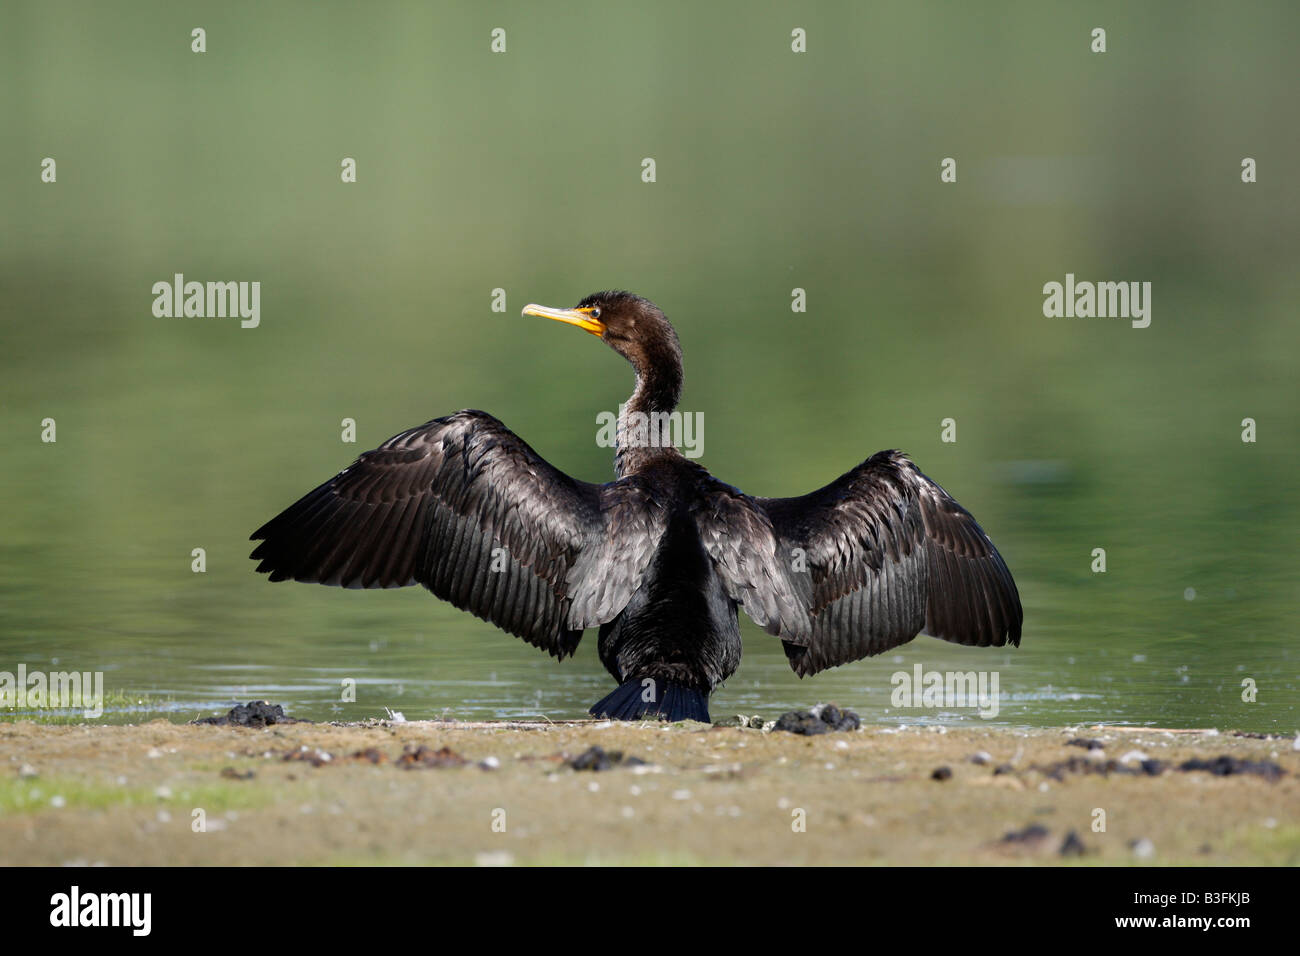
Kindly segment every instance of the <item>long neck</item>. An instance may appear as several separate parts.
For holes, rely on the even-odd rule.
[[[627,402],[620,406],[615,457],[615,472],[620,477],[635,472],[655,458],[680,454],[671,443],[673,431],[669,420],[679,401],[683,378],[680,360],[645,366],[636,365],[636,384]]]

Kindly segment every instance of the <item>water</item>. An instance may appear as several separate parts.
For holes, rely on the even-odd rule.
[[[915,4],[873,18],[852,6],[828,7],[806,59],[786,53],[787,16],[736,10],[591,11],[584,19],[511,6],[511,52],[494,60],[468,11],[399,10],[379,23],[356,11],[311,19],[314,43],[366,68],[348,69],[303,47],[303,21],[222,12],[208,34],[229,37],[201,59],[145,12],[82,6],[83,31],[57,29],[34,4],[5,6],[27,42],[0,60],[8,103],[0,239],[0,483],[0,668],[102,670],[114,703],[105,719],[188,718],[263,697],[308,718],[576,716],[610,689],[590,631],[575,660],[560,663],[417,590],[363,593],[267,582],[252,572],[248,532],[364,450],[409,425],[468,406],[491,410],[558,466],[589,481],[610,476],[609,451],[595,446],[596,414],[614,410],[631,387],[627,367],[588,335],[517,313],[527,301],[563,305],[611,284],[648,294],[674,318],[686,352],[685,409],[705,415],[704,463],[722,478],[761,496],[805,493],[883,447],[902,447],[980,519],[1014,570],[1027,611],[1022,648],[978,651],[922,638],[892,653],[798,681],[776,641],[745,623],[745,661],[711,708],[765,714],[832,699],[879,723],[984,723],[971,709],[905,710],[890,705],[891,675],[913,669],[997,671],[1003,698],[993,723],[1029,727],[1104,722],[1293,732],[1298,728],[1296,360],[1300,200],[1274,157],[1300,155],[1291,109],[1297,12],[1280,5],[1246,21],[1211,6],[1197,9],[1197,29],[1174,29],[1147,7],[1121,24],[1145,53],[1098,60],[1043,39],[1078,26],[1034,4],[989,33],[982,12]],[[1152,282],[1153,323],[1043,318],[1041,286],[1066,276]],[[179,271],[196,280],[261,280],[262,322],[153,318],[151,285]],[[1260,183],[1239,182],[1239,152],[1262,156]],[[554,57],[594,30],[622,45],[582,44],[583,58]],[[938,184],[938,158],[956,153],[959,183]],[[33,172],[47,152],[60,161],[57,185]],[[341,157],[358,158],[358,183],[338,182]],[[659,160],[657,183],[639,181],[645,155]],[[807,289],[809,312],[790,312],[792,288]],[[358,444],[339,441],[343,418],[358,421]],[[1244,52],[1250,60],[1218,71],[1204,64]],[[941,420],[957,420],[957,443],[940,441]],[[57,420],[57,443],[39,441],[44,418]],[[339,702],[342,680],[356,680],[357,703]],[[206,548],[207,572],[191,572],[192,548]],[[507,311],[490,312],[492,289],[507,290]],[[1245,417],[1258,422],[1258,442],[1240,441]],[[1106,549],[1107,572],[1091,572],[1095,548]]]

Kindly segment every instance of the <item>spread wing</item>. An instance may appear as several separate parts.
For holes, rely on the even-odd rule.
[[[748,519],[764,528],[756,535],[743,523],[727,549],[732,558],[714,562],[757,623],[764,624],[749,607],[749,592],[755,592],[769,631],[781,635],[792,668],[802,676],[885,651],[910,640],[921,631],[960,644],[988,646],[1019,645],[1023,615],[1016,585],[1001,556],[973,517],[900,452],[880,452],[827,486],[800,498],[748,499],[761,517]],[[808,628],[801,628],[796,615],[781,615],[779,628],[771,628],[770,602],[792,590],[807,613]],[[776,559],[758,559],[751,555],[765,555],[774,542]],[[749,569],[738,555],[751,554]]]
[[[561,658],[575,650],[583,629],[615,618],[638,588],[666,523],[661,503],[634,478],[601,486],[576,480],[550,465],[497,419],[481,411],[466,410],[403,432],[383,443],[259,528],[250,538],[261,542],[250,555],[271,581],[294,580],[350,588],[388,588],[421,584],[444,599]]]

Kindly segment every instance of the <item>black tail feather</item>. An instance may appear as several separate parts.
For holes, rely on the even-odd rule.
[[[633,720],[658,718],[670,721],[693,720],[709,723],[708,694],[674,683],[646,678],[628,680],[592,707],[589,712],[594,716],[623,720]]]

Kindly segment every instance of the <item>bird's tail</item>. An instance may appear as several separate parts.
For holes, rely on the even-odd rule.
[[[651,678],[635,678],[625,682],[603,699],[591,707],[589,712],[594,716],[623,720],[660,719],[671,721],[694,720],[709,723],[708,694],[679,684]]]

